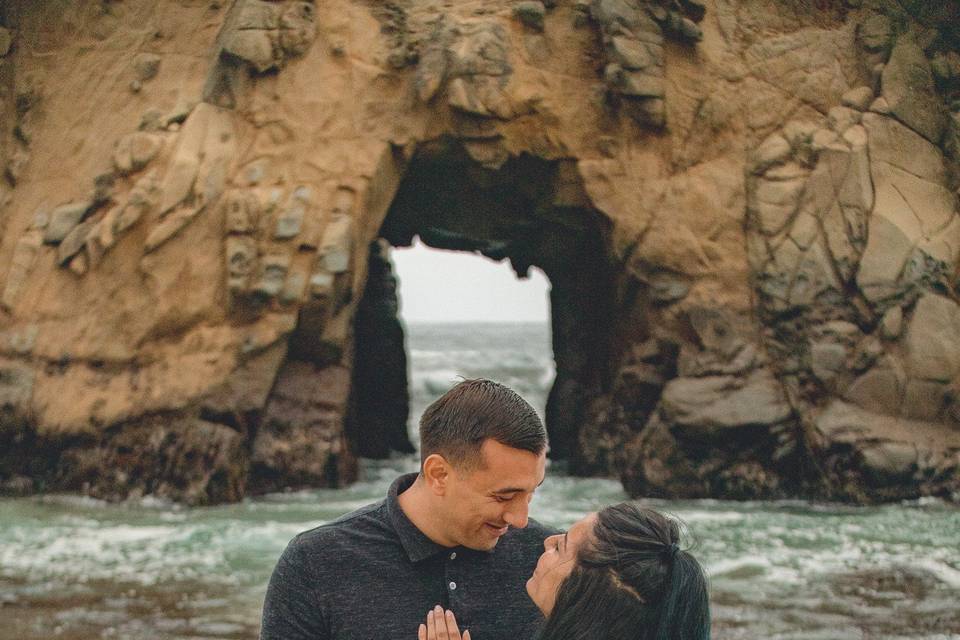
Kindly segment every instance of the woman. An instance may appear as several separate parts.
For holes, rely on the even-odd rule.
[[[604,509],[579,521],[566,533],[549,537],[544,541],[545,550],[527,584],[527,592],[547,618],[538,640],[709,640],[710,620],[706,579],[698,562],[688,552],[678,548],[679,526],[675,521],[630,502],[624,502]],[[470,640],[469,630],[461,636],[453,613],[438,608],[428,614],[426,623],[420,625],[419,640]]]

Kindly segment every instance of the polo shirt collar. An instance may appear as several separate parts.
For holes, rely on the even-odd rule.
[[[388,516],[395,531],[411,562],[419,562],[447,549],[430,539],[412,523],[400,506],[398,496],[411,486],[417,477],[417,472],[400,476],[392,483],[387,494],[386,503]]]

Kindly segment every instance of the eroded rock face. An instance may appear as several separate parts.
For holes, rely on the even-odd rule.
[[[931,3],[911,14],[897,2],[798,3],[601,0],[573,3],[497,2],[438,10],[433,4],[243,0],[232,3],[156,3],[132,0],[89,12],[83,3],[14,2],[0,7],[0,309],[0,491],[75,490],[113,499],[150,493],[196,504],[238,499],[245,493],[350,482],[357,457],[406,450],[402,334],[398,335],[387,245],[406,245],[416,234],[432,246],[509,260],[520,277],[535,265],[550,277],[556,380],[546,411],[553,456],[569,460],[573,472],[619,475],[634,495],[745,497],[811,496],[867,501],[960,493],[959,316],[956,299],[960,141],[960,11],[954,3]],[[378,365],[393,385],[378,405],[370,399]]]

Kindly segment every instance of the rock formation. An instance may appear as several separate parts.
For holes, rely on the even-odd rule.
[[[350,482],[358,456],[406,449],[405,361],[388,250],[413,241],[509,260],[520,277],[535,265],[550,277],[556,379],[546,410],[553,454],[577,473],[619,475],[634,495],[750,498],[800,496],[868,502],[931,495],[960,497],[960,307],[957,300],[960,162],[960,3],[887,0],[775,3],[768,0],[492,0],[487,2],[304,0],[33,2],[14,0],[0,7],[0,479],[3,493],[69,489],[112,499],[148,494],[197,504],[240,499],[245,493]]]

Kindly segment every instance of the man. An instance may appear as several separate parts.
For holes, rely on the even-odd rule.
[[[461,629],[469,629],[475,640],[515,640],[533,637],[541,616],[524,589],[543,548],[543,540],[554,532],[528,518],[528,505],[545,472],[546,433],[540,419],[530,405],[508,388],[487,380],[464,380],[426,409],[420,422],[421,472],[399,477],[390,488],[386,499],[294,537],[273,572],[264,603],[261,640],[356,640],[414,638],[429,609],[437,605],[455,611]]]

